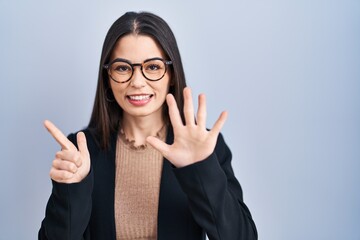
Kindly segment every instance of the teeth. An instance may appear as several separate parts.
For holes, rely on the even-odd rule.
[[[128,97],[132,100],[142,101],[140,100],[146,100],[150,98],[150,95],[137,95],[135,96],[130,96]]]

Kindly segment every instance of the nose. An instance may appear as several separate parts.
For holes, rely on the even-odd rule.
[[[146,82],[146,80],[142,73],[141,68],[141,66],[136,66],[135,65],[133,74],[130,80],[130,85],[136,88],[141,88],[145,86]]]

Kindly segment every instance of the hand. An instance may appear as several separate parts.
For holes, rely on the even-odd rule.
[[[171,163],[177,167],[182,167],[206,159],[214,150],[218,135],[227,117],[227,112],[222,112],[221,114],[210,131],[206,130],[206,100],[204,94],[200,94],[198,100],[199,104],[196,119],[195,118],[192,97],[190,88],[184,88],[184,106],[185,126],[183,123],[174,97],[170,94],[167,95],[166,99],[169,109],[170,120],[174,131],[174,141],[172,145],[168,145],[157,138],[151,136],[147,137],[147,142],[153,146],[156,149],[161,152],[164,157],[168,159]]]
[[[49,132],[53,137],[61,146],[61,151],[57,152],[53,161],[52,166],[50,172],[50,177],[55,181],[61,183],[77,183],[83,180],[88,174],[90,170],[90,157],[89,152],[87,146],[85,134],[82,132],[77,133],[77,138],[78,150],[76,147],[54,124],[47,120],[45,120],[44,125]]]

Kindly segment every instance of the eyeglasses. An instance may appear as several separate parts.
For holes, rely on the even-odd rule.
[[[142,63],[136,63],[132,64],[129,60],[118,58],[103,66],[107,70],[109,75],[111,79],[118,83],[123,83],[127,82],[132,78],[134,71],[134,66],[139,66],[141,70],[143,76],[148,80],[153,81],[157,81],[163,78],[167,70],[168,65],[172,64],[172,61],[167,61],[161,58],[156,57],[156,58],[147,59]]]

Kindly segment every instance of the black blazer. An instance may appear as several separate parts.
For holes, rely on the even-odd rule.
[[[250,213],[243,200],[241,187],[234,175],[231,165],[231,153],[220,134],[213,154],[203,161],[181,168],[175,168],[168,160],[164,159],[160,187],[158,218],[158,240],[205,240],[205,232],[211,240],[244,240],[257,239],[257,231]],[[46,208],[46,214],[38,234],[38,239],[84,240],[116,240],[114,209],[115,165],[116,133],[111,137],[111,148],[107,151],[101,150],[89,130],[85,128],[84,132],[86,136],[91,159],[91,169],[89,174],[81,183],[67,184],[53,182],[53,189]],[[166,143],[171,144],[174,138],[171,127],[167,136]],[[76,134],[70,134],[69,139],[76,144]]]

